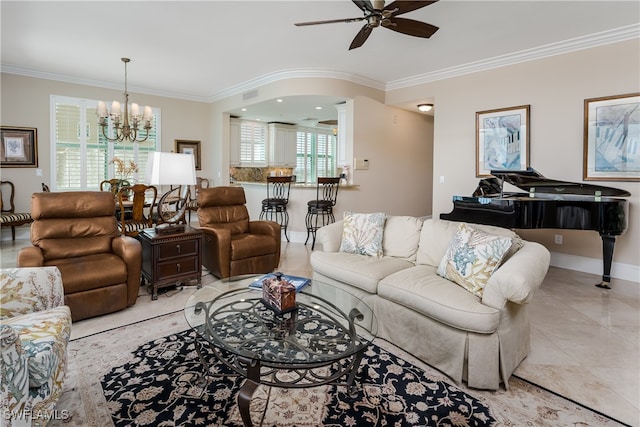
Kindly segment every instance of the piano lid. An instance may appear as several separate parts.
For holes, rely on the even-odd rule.
[[[535,193],[543,193],[559,195],[568,194],[594,196],[597,190],[601,192],[601,196],[608,197],[627,197],[631,195],[628,191],[611,187],[602,186],[580,183],[568,182],[549,179],[545,177],[533,168],[530,167],[525,170],[491,170],[491,174],[501,180],[509,183],[527,192],[534,188]]]

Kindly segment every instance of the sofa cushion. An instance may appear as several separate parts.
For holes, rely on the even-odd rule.
[[[260,256],[273,254],[277,252],[277,242],[271,235],[263,234],[239,234],[231,236],[231,255],[232,261],[235,261]]]
[[[52,309],[26,314],[3,322],[17,332],[23,350],[27,358],[29,387],[40,387],[54,377],[54,374],[66,360],[66,348],[70,337],[71,317],[69,307],[61,306]]]
[[[365,255],[379,257],[383,256],[383,248],[382,244],[384,228],[386,216],[384,213],[362,213],[344,212],[344,218],[342,239],[340,247],[340,252]]]
[[[469,226],[465,223],[461,223],[438,267],[437,274],[458,284],[470,292],[480,297],[490,277],[497,268],[512,245],[512,239],[508,237],[497,236],[486,233]]]
[[[405,260],[389,257],[374,258],[360,255],[337,252],[329,252],[313,251],[310,257],[310,260],[313,270],[335,280],[346,283],[370,293],[376,293],[379,281],[389,275],[401,270],[413,267],[413,263]]]
[[[500,310],[482,304],[479,298],[456,284],[437,275],[435,266],[418,265],[392,274],[380,281],[378,288],[378,295],[383,298],[392,301],[416,311],[416,312],[458,329],[479,333],[492,333],[496,331],[499,325],[500,317]]]
[[[437,219],[426,219],[421,230],[419,245],[416,260],[416,264],[423,264],[438,267],[449,246],[451,239],[456,232],[461,222],[452,221]],[[474,224],[469,223],[472,227],[490,234],[515,238],[519,237],[516,233],[508,229],[488,225]]]
[[[388,216],[384,227],[383,248],[383,252],[385,256],[401,258],[411,261],[415,261],[420,237],[420,233],[423,223],[423,219],[409,216]]]
[[[62,276],[65,295],[120,284],[126,283],[128,277],[127,264],[118,256],[112,253],[102,253],[82,257],[55,259],[55,260],[46,261],[44,265],[50,265],[58,267]]]

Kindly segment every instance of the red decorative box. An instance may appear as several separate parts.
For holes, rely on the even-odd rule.
[[[295,301],[296,295],[296,291],[295,286],[288,281],[282,278],[282,273],[274,273],[276,277],[269,277],[264,279],[262,283],[262,289],[263,293],[262,300],[264,304],[278,314],[285,313],[296,309],[296,305]]]

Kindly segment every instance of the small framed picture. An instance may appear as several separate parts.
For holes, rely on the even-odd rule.
[[[476,112],[476,177],[490,177],[490,170],[525,170],[529,165],[529,125],[530,105],[519,106]]]
[[[640,181],[640,93],[629,94],[589,99],[584,100],[584,135],[583,180],[636,181]]]
[[[11,168],[25,167],[34,168],[38,166],[37,139],[37,128],[9,127],[2,126],[0,129],[1,152],[0,157],[2,167]]]
[[[200,141],[192,140],[175,140],[175,149],[177,153],[190,154],[194,156],[196,170],[201,170],[201,160]]]

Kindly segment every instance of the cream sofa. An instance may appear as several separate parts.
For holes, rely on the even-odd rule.
[[[438,275],[437,269],[460,223],[443,220],[388,215],[384,224],[383,256],[379,257],[339,252],[344,221],[338,221],[320,229],[317,236],[322,248],[312,253],[310,259],[313,270],[313,279],[344,289],[359,297],[372,308],[377,320],[377,335],[389,341],[445,373],[457,382],[464,381],[471,387],[485,389],[498,389],[501,382],[508,388],[508,378],[529,352],[530,340],[528,302],[545,277],[550,261],[550,252],[538,243],[523,241],[512,231],[496,227],[473,224],[468,225],[490,234],[511,237],[519,249],[508,257],[491,275],[480,298],[457,284]]]

